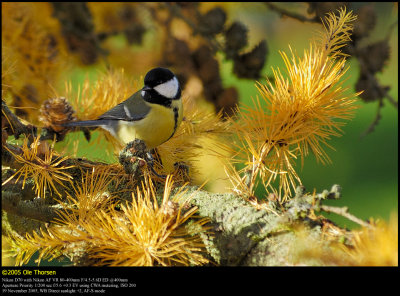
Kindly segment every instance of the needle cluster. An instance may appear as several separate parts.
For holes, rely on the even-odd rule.
[[[274,82],[269,81],[265,84],[257,83],[257,88],[261,96],[253,100],[253,106],[246,106],[238,110],[238,120],[233,122],[239,138],[241,155],[237,159],[246,165],[240,172],[231,174],[236,183],[235,190],[252,197],[260,179],[267,191],[276,193],[281,201],[286,200],[301,181],[294,167],[296,159],[300,157],[302,164],[305,157],[311,152],[322,163],[331,162],[324,147],[334,148],[327,143],[333,136],[337,137],[342,134],[341,128],[347,120],[351,118],[356,108],[354,105],[357,94],[348,94],[347,89],[343,87],[343,77],[348,69],[345,65],[346,61],[339,50],[350,39],[351,23],[355,18],[351,12],[347,13],[343,8],[337,16],[330,14],[326,17],[326,26],[320,42],[311,44],[309,49],[304,51],[302,58],[290,48],[291,57],[281,51],[286,68],[287,76],[283,75],[279,69],[273,69]]]
[[[65,182],[72,183],[72,176],[66,171],[74,166],[65,166],[61,164],[68,159],[68,156],[61,156],[49,145],[45,142],[40,142],[38,136],[28,148],[28,138],[25,137],[20,153],[11,150],[6,146],[2,146],[6,149],[14,156],[16,163],[18,163],[20,167],[12,176],[1,184],[4,185],[16,177],[15,182],[18,182],[22,176],[22,188],[23,190],[28,177],[33,179],[36,196],[45,198],[48,191],[52,192],[53,191],[61,197],[61,193],[58,191],[57,186],[66,187]]]
[[[199,235],[204,230],[203,226],[208,220],[194,217],[198,208],[189,206],[190,196],[185,195],[185,188],[181,187],[179,191],[173,194],[173,182],[170,176],[166,180],[162,201],[158,202],[156,196],[156,191],[151,179],[147,179],[132,195],[130,203],[117,205],[98,197],[105,194],[106,178],[105,171],[97,176],[88,177],[81,189],[76,189],[77,195],[73,206],[77,209],[71,211],[67,209],[60,211],[60,221],[55,225],[22,237],[13,239],[13,248],[17,255],[17,265],[27,263],[35,251],[39,251],[38,264],[43,259],[52,259],[67,255],[74,263],[104,266],[148,266],[159,265],[163,266],[180,265],[201,265],[207,263],[207,259],[203,257],[204,247]],[[192,222],[188,224],[189,217]],[[100,206],[94,207],[95,203]]]

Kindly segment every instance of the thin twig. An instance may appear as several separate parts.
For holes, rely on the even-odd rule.
[[[378,124],[381,119],[381,111],[383,107],[383,100],[381,97],[378,102],[377,112],[375,117],[371,124],[369,126],[360,136],[360,138],[362,138],[369,134],[369,133],[373,132],[375,128]]]
[[[323,205],[322,206],[321,204],[320,209],[326,212],[333,213],[344,217],[351,221],[352,221],[362,226],[367,227],[371,227],[371,225],[367,222],[349,213],[347,207],[338,207]]]
[[[386,97],[391,104],[397,109],[398,109],[398,102],[388,93],[386,93]]]
[[[379,96],[377,113],[373,121],[372,122],[363,134],[361,134],[361,138],[373,131],[379,122],[381,118],[381,110],[384,106],[383,101],[384,98],[387,98],[392,105],[397,109],[398,108],[398,104],[389,94],[389,88],[381,86],[378,81],[376,77],[368,71],[364,70],[366,71],[360,71],[366,75],[369,80],[371,85],[374,87],[377,92]],[[360,68],[362,69],[367,67],[361,58],[360,60],[359,58]],[[354,56],[358,57],[359,53],[356,51]]]
[[[293,18],[302,22],[310,22],[312,23],[319,22],[318,18],[316,17],[309,18],[303,15],[293,12],[291,12],[282,8],[278,6],[273,3],[269,2],[265,2],[264,4],[270,9],[279,13],[282,15],[292,18]]]

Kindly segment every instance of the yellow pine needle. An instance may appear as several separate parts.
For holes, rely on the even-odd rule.
[[[364,228],[360,231],[353,231],[354,236],[353,243],[353,248],[343,248],[345,252],[351,259],[351,265],[364,266],[398,266],[398,218],[397,214],[392,214],[388,223],[380,221],[372,227]]]
[[[81,120],[90,120],[95,119],[121,102],[136,92],[139,88],[138,83],[129,79],[124,73],[124,69],[110,70],[100,74],[96,81],[94,83],[88,78],[84,79],[83,86],[79,85],[76,92],[73,91],[71,82],[67,83],[65,87],[66,91],[66,96],[70,101],[76,112],[77,117]]]
[[[292,52],[292,59],[290,62],[285,53],[281,53],[288,71],[291,86],[290,91],[290,100],[287,100],[284,104],[280,104],[281,99],[264,87],[262,95],[268,97],[270,102],[270,106],[278,105],[279,113],[287,112],[290,114],[296,114],[296,118],[292,118],[286,122],[287,125],[302,124],[294,130],[296,132],[290,137],[294,140],[298,140],[297,145],[302,151],[302,156],[308,154],[308,149],[311,149],[318,161],[324,162],[330,162],[329,158],[326,153],[322,148],[321,144],[329,146],[326,141],[332,136],[340,136],[341,131],[340,127],[345,124],[337,119],[347,120],[351,118],[356,108],[353,104],[356,100],[345,95],[346,89],[341,88],[342,82],[340,80],[347,70],[344,67],[345,60],[343,59],[336,62],[331,59],[324,57],[322,52],[318,49],[311,46],[309,51],[305,51],[303,59],[296,60],[296,55]],[[274,77],[279,81],[284,79],[281,75]]]
[[[29,3],[2,3],[2,40],[4,45],[3,49],[11,58],[15,72],[7,77],[5,81],[13,94],[19,97],[21,106],[30,106],[31,108],[24,110],[28,116],[28,120],[37,124],[39,107],[42,101],[50,96],[49,84],[54,84],[62,70],[65,70],[65,62],[61,59],[63,48],[59,39],[59,25],[56,19],[51,17],[52,9],[50,3],[37,3],[37,5],[32,5]]]
[[[227,136],[231,132],[230,127],[230,123],[221,119],[221,114],[216,114],[211,111],[206,111],[201,109],[186,96],[182,96],[183,104],[184,119],[171,139],[157,147],[157,151],[161,158],[163,164],[158,164],[158,167],[163,169],[162,173],[167,174],[174,172],[174,164],[182,162],[188,165],[189,169],[189,174],[192,176],[196,166],[195,163],[201,154],[215,155],[222,158],[223,156],[219,151],[230,151],[223,136]],[[204,139],[213,139],[215,149],[204,149]]]
[[[110,214],[116,219],[112,220],[114,224],[112,231],[118,236],[125,238],[123,242],[116,241],[105,245],[97,244],[93,249],[94,257],[100,260],[100,264],[105,264],[113,266],[140,266],[163,265],[172,265],[177,264],[181,265],[196,264],[203,264],[207,262],[199,252],[202,248],[202,244],[198,236],[190,236],[182,226],[195,212],[197,208],[193,208],[182,214],[182,204],[174,215],[170,215],[164,210],[169,200],[173,183],[169,175],[166,181],[162,203],[158,206],[155,195],[153,186],[143,186],[142,190],[137,190],[136,197],[132,199],[132,204],[125,206],[121,206],[125,219],[119,219],[115,212]],[[97,216],[102,222],[103,227],[108,225],[110,221],[108,216],[100,212]],[[171,200],[175,203],[181,196],[181,192]],[[206,220],[200,220],[196,222],[200,225],[204,224]],[[121,249],[121,243],[125,246]]]
[[[89,216],[93,215],[95,211],[106,208],[114,198],[108,193],[108,185],[117,178],[112,174],[113,168],[99,168],[93,167],[91,172],[85,172],[82,176],[82,182],[78,185],[71,184],[74,192],[72,196],[67,193],[67,202],[60,202],[68,212],[62,212],[61,215],[65,218],[60,221],[67,224],[68,217],[72,215],[71,210],[80,220],[84,220]]]
[[[22,167],[1,185],[4,185],[17,176],[15,183],[23,176],[22,190],[24,188],[27,178],[33,178],[36,196],[45,198],[47,189],[51,190],[52,189],[60,196],[61,196],[56,187],[55,182],[64,187],[65,187],[64,182],[71,182],[73,176],[63,171],[75,166],[60,166],[61,163],[68,159],[68,156],[63,157],[59,156],[47,143],[39,143],[39,137],[36,137],[30,147],[28,147],[28,139],[25,137],[22,147],[22,155],[13,152],[5,146],[3,147],[6,149],[14,156],[16,162],[22,164]],[[39,148],[43,151],[38,151]]]
[[[350,233],[345,234],[348,240],[346,244],[339,242],[338,238],[344,235],[341,230],[329,238],[325,236],[318,238],[310,236],[308,232],[303,230],[298,233],[299,240],[293,245],[293,249],[297,255],[299,260],[306,259],[317,259],[321,265],[348,266],[398,266],[398,219],[397,214],[392,214],[390,218],[389,222],[381,221],[375,224],[372,220],[369,227],[364,227],[360,230],[354,230]]]
[[[117,163],[116,164],[98,165],[96,165],[96,169],[99,175],[101,171],[106,171],[108,175],[112,176],[112,180],[114,188],[118,188],[118,190],[114,191],[113,191],[115,195],[128,191],[132,191],[132,188],[136,188],[138,180],[131,175],[126,173],[124,168],[121,164]],[[143,170],[144,174],[146,174],[149,172],[147,170]],[[122,188],[120,188],[119,188],[122,183],[123,184]]]
[[[7,120],[8,124],[10,127],[13,133],[14,133],[14,129],[12,124],[11,123],[11,122],[6,113],[2,108],[2,117],[3,115],[6,120]]]
[[[345,7],[338,10],[339,15],[337,17],[333,12],[329,12],[322,23],[323,23],[325,31],[321,35],[320,47],[324,50],[325,55],[330,55],[334,59],[340,56],[348,56],[342,53],[339,49],[346,45],[347,42],[351,41],[351,32],[353,28],[352,23],[358,18],[350,11],[348,14]]]
[[[9,249],[5,251],[9,257],[14,257],[16,266],[21,266],[28,263],[32,256],[37,252],[40,247],[38,242],[33,243],[29,240],[30,236],[28,233],[27,238],[25,238],[15,235],[11,235],[6,237],[7,241],[9,244]],[[44,257],[42,256],[39,258],[41,259]]]
[[[46,230],[40,229],[39,234],[34,231],[31,236],[28,232],[26,238],[16,242],[18,251],[16,259],[16,265],[26,264],[34,253],[38,251],[39,255],[35,261],[40,265],[41,260],[47,260],[51,261],[64,255],[72,259],[72,254],[76,253],[87,244],[87,237],[85,232],[77,227],[72,230],[67,227],[58,225],[54,225],[50,228],[46,228]]]

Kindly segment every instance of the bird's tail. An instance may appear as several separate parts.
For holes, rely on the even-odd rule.
[[[70,122],[62,124],[62,126],[67,127],[93,127],[106,125],[107,121],[105,120],[89,120],[85,121],[78,121]]]

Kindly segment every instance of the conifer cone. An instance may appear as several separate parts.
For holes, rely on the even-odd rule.
[[[40,110],[39,120],[43,123],[44,127],[52,130],[58,133],[63,132],[66,128],[60,125],[68,122],[76,120],[75,112],[65,97],[60,97],[58,98],[52,98],[44,102],[41,107]]]

